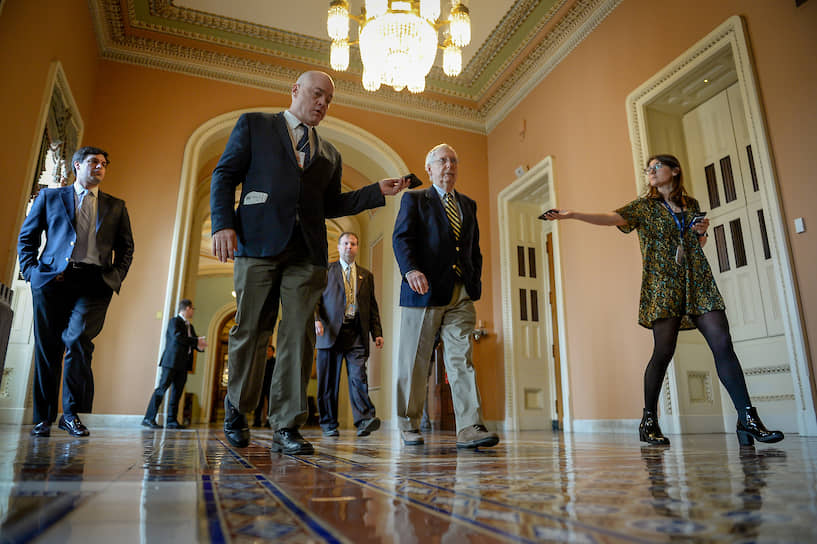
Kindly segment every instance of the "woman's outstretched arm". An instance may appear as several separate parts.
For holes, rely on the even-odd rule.
[[[588,213],[568,210],[553,209],[545,212],[544,217],[548,220],[576,219],[591,224],[605,226],[619,226],[627,224],[623,217],[615,212]]]

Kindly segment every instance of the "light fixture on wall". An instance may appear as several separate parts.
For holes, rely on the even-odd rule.
[[[470,10],[459,0],[453,0],[448,20],[437,22],[440,15],[440,0],[367,0],[360,16],[349,15],[349,0],[331,0],[327,20],[327,30],[332,42],[330,56],[330,64],[334,70],[343,71],[349,67],[349,47],[355,43],[359,45],[363,65],[362,84],[367,91],[377,91],[382,84],[391,86],[398,92],[405,88],[414,93],[421,93],[425,88],[425,79],[434,62],[438,45],[438,30],[447,26],[446,38],[441,47],[443,51],[443,70],[446,75],[457,76],[462,70],[462,48],[471,42]],[[358,42],[349,42],[350,19],[356,21],[359,27]]]

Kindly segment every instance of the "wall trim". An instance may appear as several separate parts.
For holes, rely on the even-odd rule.
[[[649,154],[646,121],[646,108],[659,94],[710,58],[719,54],[726,48],[730,48],[738,77],[738,84],[745,107],[746,119],[759,177],[769,181],[762,186],[761,199],[763,209],[769,211],[768,229],[775,258],[775,272],[780,280],[777,284],[788,354],[791,365],[796,401],[798,426],[801,435],[817,436],[817,417],[810,383],[811,375],[796,279],[794,275],[791,250],[785,227],[785,218],[779,196],[779,185],[774,169],[772,152],[768,138],[763,110],[744,20],[737,14],[728,19],[653,76],[628,96],[625,105],[627,111],[637,192],[643,188],[639,172]]]

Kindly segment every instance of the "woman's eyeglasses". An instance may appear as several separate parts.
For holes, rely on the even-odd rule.
[[[663,163],[659,162],[655,162],[653,165],[646,167],[643,171],[644,174],[648,176],[651,172],[656,172],[665,165]]]

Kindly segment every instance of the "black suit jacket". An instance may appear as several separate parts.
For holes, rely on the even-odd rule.
[[[160,361],[160,366],[170,368],[177,370],[192,370],[193,356],[193,351],[203,351],[198,349],[198,336],[191,322],[190,325],[190,335],[188,335],[186,324],[184,320],[181,316],[177,315],[169,320],[166,332],[165,348]]]
[[[316,145],[306,169],[299,167],[283,114],[250,113],[241,115],[211,178],[211,213],[213,233],[228,228],[236,230],[238,237],[237,256],[266,257],[278,255],[287,247],[298,217],[313,265],[326,267],[328,258],[325,219],[356,214],[364,210],[385,205],[385,199],[376,183],[355,191],[341,193],[341,155],[331,144],[315,135]],[[239,206],[235,209],[235,188],[242,184]]]
[[[43,188],[36,198],[22,226],[18,241],[18,250],[21,272],[24,278],[31,283],[32,288],[40,288],[66,269],[76,241],[74,187]],[[96,242],[103,270],[103,279],[114,291],[118,292],[131,264],[134,247],[129,217],[124,201],[99,190],[97,207]],[[46,232],[46,243],[42,253],[38,258],[42,232]]]
[[[318,305],[318,315],[324,327],[324,332],[323,336],[317,336],[316,345],[317,349],[328,349],[333,347],[344,319],[346,301],[342,267],[339,261],[329,264],[327,284]],[[374,291],[373,274],[357,264],[357,302],[361,335],[366,358],[369,354],[369,335],[373,339],[383,336],[378,307]]]
[[[400,305],[411,307],[444,306],[450,302],[456,278],[453,266],[458,263],[462,271],[462,281],[470,298],[475,301],[481,297],[481,281],[482,257],[479,246],[479,232],[476,215],[476,205],[473,200],[455,190],[455,194],[463,215],[460,242],[456,242],[444,210],[442,200],[433,186],[423,190],[409,191],[404,194],[393,232],[393,249],[402,277]],[[416,294],[409,286],[404,276],[411,270],[417,270],[425,274],[429,284],[429,289],[425,295]]]

